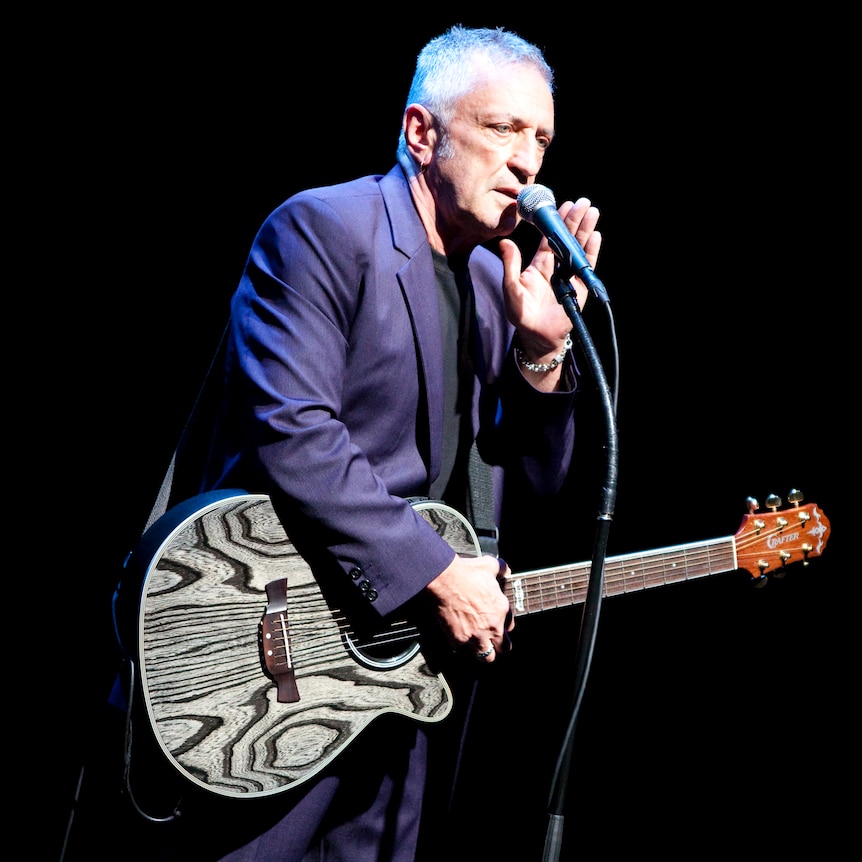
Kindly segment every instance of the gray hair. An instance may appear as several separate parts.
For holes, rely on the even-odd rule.
[[[418,55],[415,72],[405,106],[416,103],[421,104],[432,113],[440,125],[442,155],[446,155],[448,137],[447,130],[458,102],[477,87],[484,79],[489,71],[506,64],[526,64],[532,66],[546,81],[552,94],[554,90],[554,74],[540,49],[517,35],[502,28],[468,28],[456,24],[443,34],[429,41]],[[402,129],[399,136],[397,152],[402,165],[409,162],[406,140]]]

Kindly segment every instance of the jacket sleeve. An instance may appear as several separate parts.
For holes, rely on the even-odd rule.
[[[413,334],[393,270],[404,260],[381,240],[381,253],[369,254],[368,239],[389,236],[375,220],[379,206],[373,191],[359,191],[344,204],[336,206],[324,196],[304,192],[276,210],[266,221],[255,240],[231,308],[227,422],[216,458],[223,468],[216,484],[268,493],[289,537],[320,578],[328,578],[376,615],[387,615],[416,595],[452,561],[455,552],[404,498],[404,493],[427,484],[426,465],[416,450],[415,433],[409,434],[417,412],[419,378]]]

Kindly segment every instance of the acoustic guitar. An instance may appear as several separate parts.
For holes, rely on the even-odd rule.
[[[452,710],[452,693],[443,673],[432,670],[423,652],[418,628],[405,618],[372,632],[355,630],[344,611],[331,603],[285,532],[267,496],[234,491],[204,493],[171,509],[147,530],[125,566],[136,582],[120,588],[135,590],[134,643],[139,687],[155,739],[171,764],[191,782],[222,796],[254,798],[284,791],[306,781],[334,760],[377,716],[393,712],[421,722],[441,722]],[[767,500],[767,511],[756,511],[754,501],[735,535],[605,559],[604,595],[614,596],[742,569],[757,580],[822,554],[831,528],[823,511],[791,491],[791,505],[783,511],[777,498]],[[584,603],[592,564],[583,562],[509,575],[502,585],[515,617]],[[473,527],[459,512],[437,501],[419,501],[413,505],[459,555],[480,555],[480,545]]]

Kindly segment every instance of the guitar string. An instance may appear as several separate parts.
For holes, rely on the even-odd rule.
[[[344,650],[341,637],[349,638],[355,649],[366,650],[390,646],[406,642],[415,641],[419,634],[418,628],[406,622],[394,624],[391,628],[381,632],[377,632],[365,639],[356,639],[346,617],[327,614],[319,614],[319,622],[334,623],[335,631],[324,631],[319,624],[312,624],[308,619],[288,628],[288,635],[291,645],[291,652],[298,662],[300,658],[313,661],[326,659],[336,656],[343,656]],[[279,636],[276,642],[279,649],[283,649],[283,638]],[[338,634],[339,640],[333,640],[333,634]]]
[[[631,565],[632,560],[611,561],[606,587],[610,592],[617,583],[633,591],[637,583],[643,588],[681,581],[693,577],[692,572],[704,568],[703,574],[708,573],[710,564],[723,566],[729,571],[732,555],[729,550],[722,552],[714,548],[676,549],[674,555],[665,552],[643,560],[639,568]],[[589,565],[581,564],[577,566],[553,571],[550,578],[543,572],[529,573],[520,578],[529,582],[526,591],[526,604],[534,603],[537,596],[543,599],[558,598],[565,593],[571,598],[585,591]],[[414,640],[420,632],[414,627],[405,627],[399,632],[394,629],[377,634],[368,642],[355,642],[355,646],[360,649],[397,643],[407,639]],[[346,618],[333,617],[341,634],[350,636],[350,628]],[[683,556],[683,563],[667,561]],[[305,641],[306,646],[314,643],[312,638]],[[313,647],[308,653],[314,654]],[[540,601],[543,606],[548,601]],[[321,614],[322,619],[329,614]],[[301,648],[298,640],[296,648]]]
[[[694,547],[680,546],[627,559],[607,561],[605,591],[609,595],[641,589],[694,579],[715,571],[730,571],[734,569],[732,547],[735,536]],[[380,648],[407,641],[416,641],[420,629],[405,622],[396,625],[386,631],[374,633],[369,640],[357,640],[345,616],[332,613],[327,605],[323,604],[309,615],[305,623],[287,629],[295,664],[298,657],[308,661],[320,661],[345,654],[341,638],[348,637],[357,649]],[[566,606],[585,600],[590,564],[582,563],[576,565],[511,576],[504,587],[510,595],[514,590],[513,581],[517,580],[521,607],[528,609],[554,607],[562,600]],[[743,534],[736,542],[738,565],[747,556],[749,549],[788,529],[780,527]],[[326,625],[334,625],[340,639],[333,641],[331,632],[324,631]]]
[[[710,573],[709,562],[731,569],[732,554],[727,561],[722,556],[710,561],[710,548],[688,549],[681,545],[641,559],[640,574],[636,566],[626,565],[626,561],[611,562],[606,570],[605,588],[608,595],[617,594],[614,588],[621,585],[622,592],[641,588],[633,586],[643,581],[643,588],[680,582]],[[527,601],[543,594],[549,587],[553,588],[553,594],[558,596],[567,592],[572,600],[585,590],[590,564],[581,564],[577,566],[554,569],[551,578],[541,572],[518,575],[519,589]],[[737,558],[743,558],[746,545],[764,541],[764,528],[750,536],[744,535],[737,544]],[[677,565],[671,565],[670,570],[674,576],[668,581],[668,558],[683,555],[682,572],[677,572]],[[761,513],[760,518],[772,520],[784,516],[785,512]],[[689,572],[705,562],[707,567],[702,573],[693,574]],[[726,540],[715,540],[731,543],[734,537],[730,537]],[[769,534],[782,532],[780,526]],[[800,521],[803,514],[805,510],[800,510]],[[444,514],[437,512],[438,518]],[[699,554],[707,555],[700,559]]]
[[[725,572],[732,569],[732,551],[728,548],[725,555],[720,553],[719,543],[732,544],[734,536],[724,540],[716,540],[716,547],[704,546],[692,549],[681,546],[641,557],[640,566],[626,561],[611,561],[606,569],[605,591],[608,595],[688,580],[708,574],[720,565]],[[554,597],[568,594],[570,604],[585,591],[590,565],[582,564],[576,566],[554,569],[550,578],[541,572],[518,575],[518,589],[525,605],[533,604],[549,590]],[[745,555],[746,545],[763,542],[764,536],[782,532],[780,526],[771,533],[764,528],[741,537],[737,544],[737,556],[740,561]],[[785,512],[761,513],[760,518],[770,520],[784,516]],[[342,633],[347,634],[346,620],[338,623],[343,626]],[[672,562],[678,556],[682,557],[681,563]],[[804,521],[804,510],[800,510],[800,520]],[[507,586],[511,591],[512,585],[510,581]],[[437,512],[438,518],[444,514]]]
[[[679,546],[629,559],[607,561],[605,591],[609,595],[692,580],[713,573],[734,570],[732,548],[733,536],[694,547]],[[522,606],[538,610],[556,606],[554,599],[565,598],[564,604],[574,604],[576,596],[582,602],[585,598],[590,564],[583,563],[570,567],[564,567],[512,576],[507,583],[507,592],[512,593],[514,589],[513,581],[518,580],[518,590]],[[748,555],[748,549],[762,544],[770,538],[788,530],[788,525],[741,536],[737,542],[737,559],[739,567]],[[789,558],[785,564],[795,561]],[[800,519],[803,525],[808,521]]]
[[[605,592],[610,595],[692,580],[714,572],[728,572],[734,569],[732,544],[735,536],[692,547],[683,545],[633,558],[609,561],[606,571]],[[513,576],[506,586],[509,593],[515,589],[511,581],[518,579],[524,607],[555,607],[563,598],[563,606],[574,604],[585,599],[590,563]],[[419,635],[418,628],[406,625],[399,631],[394,628],[375,634],[370,641],[352,641],[359,650],[416,640]],[[737,563],[744,558],[748,548],[761,544],[771,536],[783,532],[781,527],[744,535],[737,540]],[[333,617],[340,634],[350,638],[352,634],[346,617]],[[304,644],[310,647],[308,654],[315,657],[314,639],[310,638]],[[326,651],[327,655],[341,653],[341,644]],[[328,610],[319,619],[329,618]]]

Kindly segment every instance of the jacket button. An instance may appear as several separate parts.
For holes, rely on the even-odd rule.
[[[349,570],[349,575],[353,580],[357,580],[362,574],[362,570],[360,566],[355,566]]]

